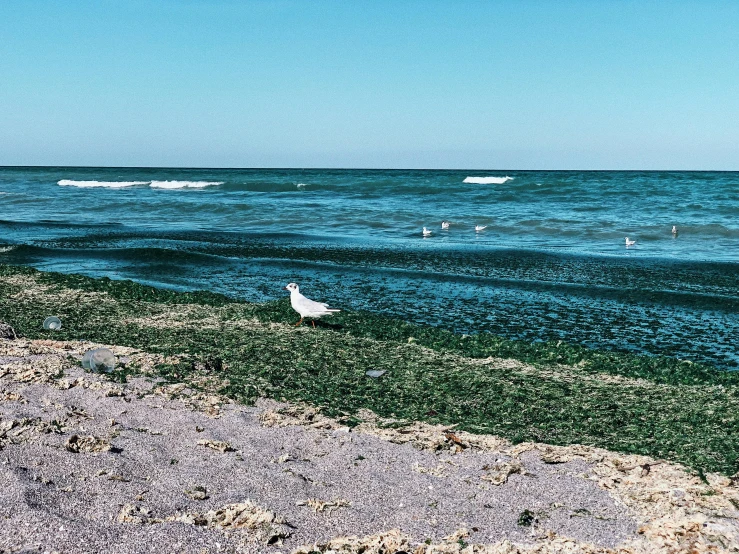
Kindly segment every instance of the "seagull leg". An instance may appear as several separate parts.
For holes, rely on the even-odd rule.
[[[303,317],[301,317],[299,321],[295,324],[295,326],[299,326],[302,322],[303,321]]]
[[[317,327],[315,325],[315,320],[312,320],[312,322],[313,328]]]

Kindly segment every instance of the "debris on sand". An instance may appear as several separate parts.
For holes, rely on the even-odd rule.
[[[58,425],[44,421],[38,418],[23,418],[17,419],[0,419],[0,449],[7,444],[19,444],[30,441],[37,436],[50,433],[60,433],[61,431]]]
[[[350,502],[345,499],[339,498],[329,501],[323,501],[315,498],[311,498],[305,501],[301,501],[296,504],[299,506],[307,506],[313,509],[315,513],[323,512],[326,511],[330,516],[331,512],[341,507],[346,507],[350,506]]]
[[[208,439],[202,439],[197,441],[198,445],[207,447],[213,449],[222,453],[234,451],[234,448],[227,442]]]
[[[640,523],[639,533],[642,538],[619,545],[619,553],[675,553],[679,552],[712,553],[739,553],[739,498],[739,475],[734,479],[710,472],[702,478],[679,464],[638,455],[630,455],[582,445],[558,446],[527,442],[515,445],[500,437],[452,431],[453,427],[414,422],[399,422],[380,417],[368,410],[360,410],[356,415],[362,422],[351,429],[353,433],[368,434],[398,444],[411,443],[414,447],[438,453],[459,451],[463,446],[475,450],[497,452],[513,458],[495,468],[481,479],[499,485],[504,483],[514,473],[526,474],[518,456],[529,452],[537,454],[544,463],[561,464],[581,460],[593,466],[582,477],[594,481],[620,504],[625,505]],[[318,408],[296,405],[281,407],[270,406],[259,418],[264,426],[302,425],[322,429],[337,429],[343,426],[340,421],[323,416]],[[582,544],[557,536],[554,542],[539,545],[539,550],[527,550],[520,546],[475,547],[471,552],[484,553],[615,552],[594,547],[583,550]],[[330,543],[314,550],[320,552],[394,552],[406,549],[392,550],[384,549],[386,539],[395,544],[397,536],[386,534],[346,543]],[[418,551],[426,553],[463,551],[435,548]]]
[[[420,450],[460,452],[468,448],[475,450],[494,451],[511,446],[510,441],[491,435],[477,435],[461,431],[453,431],[454,426],[434,425],[418,422],[402,422],[380,417],[369,410],[359,410],[357,417],[361,422],[353,428],[352,432],[370,435],[398,444],[410,443]],[[264,427],[281,427],[299,425],[312,428],[334,430],[346,427],[342,422],[322,415],[319,408],[301,404],[291,404],[267,409],[260,414],[259,419]]]
[[[194,512],[189,512],[163,518],[154,517],[149,509],[131,504],[125,504],[116,518],[117,523],[138,525],[177,522],[209,528],[213,528],[225,531],[244,531],[248,540],[262,542],[269,545],[278,544],[285,538],[289,536],[289,529],[284,519],[277,516],[271,511],[263,508],[248,500],[241,503],[230,504],[204,513]]]
[[[155,393],[171,400],[178,400],[191,409],[204,413],[210,417],[217,418],[221,417],[221,412],[223,404],[232,404],[233,401],[224,396],[196,390],[183,383],[177,383],[159,386],[155,389]],[[207,388],[210,383],[206,380],[200,380],[194,379],[199,388]]]
[[[69,452],[78,453],[96,453],[110,451],[111,447],[110,441],[107,439],[91,436],[85,436],[81,437],[75,434],[70,437],[65,443],[65,447]]]
[[[333,539],[327,543],[302,546],[293,551],[293,554],[332,553],[352,553],[379,554],[405,552],[415,552],[409,537],[396,530],[391,531],[360,538],[356,536],[341,537]]]
[[[152,517],[151,510],[131,504],[127,504],[123,506],[116,519],[117,523],[128,524],[135,524],[139,525],[155,523],[160,523],[164,520]]]
[[[434,468],[429,468],[422,466],[418,464],[415,464],[412,469],[417,473],[426,474],[438,477],[445,477],[447,474],[447,467],[444,466],[444,464],[439,464]]]
[[[469,535],[467,529],[461,529],[444,538],[440,543],[433,543],[429,540],[422,544],[415,544],[409,536],[396,529],[364,537],[351,536],[335,538],[328,542],[301,546],[293,551],[293,554],[393,554],[407,553],[419,554],[620,554],[632,551],[626,550],[615,550],[577,541],[557,535],[551,532],[536,537],[536,543],[522,545],[503,540],[489,545],[471,544],[465,540]]]
[[[204,500],[209,498],[206,488],[198,485],[194,487],[190,490],[186,490],[185,493],[186,495],[195,500]]]
[[[319,429],[337,429],[343,426],[338,422],[321,414],[319,409],[311,406],[300,404],[286,405],[274,410],[269,409],[262,412],[259,416],[259,420],[264,427],[283,427],[299,425]]]
[[[245,530],[249,539],[272,545],[278,544],[285,538],[289,536],[288,527],[283,518],[277,517],[275,513],[246,500],[245,502],[227,505],[221,508],[203,513],[188,513],[168,518],[164,521],[174,521],[223,530]]]
[[[486,466],[482,469],[489,472],[481,477],[482,480],[492,483],[494,485],[501,485],[507,482],[510,475],[517,474],[526,475],[527,473],[522,463],[517,460],[512,460],[508,462],[497,463],[491,466]]]

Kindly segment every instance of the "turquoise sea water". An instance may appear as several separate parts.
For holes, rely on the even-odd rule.
[[[468,333],[484,331],[527,340],[560,340],[602,348],[672,355],[734,368],[739,362],[739,172],[625,172],[145,169],[51,167],[47,168],[0,168],[0,263],[26,264],[43,269],[134,280],[177,289],[208,289],[255,301],[282,297],[284,284],[294,280],[308,296],[346,308],[367,309]],[[420,234],[423,225],[434,232],[426,239]],[[451,221],[449,231],[439,227],[442,220]],[[626,249],[625,236],[638,242]],[[475,225],[488,226],[476,233]]]

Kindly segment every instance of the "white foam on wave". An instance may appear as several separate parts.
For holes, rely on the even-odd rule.
[[[149,184],[152,188],[171,189],[194,188],[204,188],[210,186],[222,185],[225,182],[196,181],[153,181]]]
[[[11,251],[15,249],[17,247],[13,245],[8,245],[10,246],[0,246],[0,253],[6,253]]]
[[[303,188],[307,186],[309,186],[305,183],[297,183],[296,187],[299,188]]]
[[[514,179],[515,178],[507,176],[503,177],[491,176],[489,177],[466,177],[463,182],[465,183],[480,184],[501,184],[505,183]]]
[[[61,186],[70,186],[84,188],[124,188],[128,187],[148,184],[150,181],[117,181],[113,182],[107,181],[87,181],[65,180],[60,180],[57,184]]]

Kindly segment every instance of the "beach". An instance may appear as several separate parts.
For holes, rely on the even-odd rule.
[[[0,554],[739,554],[739,127],[738,2],[401,2],[136,0],[107,2],[5,0],[0,8],[0,423]]]
[[[287,303],[249,304],[211,293],[178,293],[131,283],[46,273],[4,265],[0,272],[0,319],[13,327],[18,338],[3,339],[0,357],[2,400],[0,467],[5,476],[2,549],[13,553],[36,547],[57,552],[98,551],[116,543],[117,551],[250,552],[736,552],[739,509],[736,469],[737,388],[734,374],[672,360],[581,350],[565,345],[526,345],[485,338],[461,337],[364,313],[345,313],[313,326],[296,327]],[[85,350],[105,344],[118,356],[118,368],[110,374],[87,373],[78,363]],[[52,313],[63,321],[60,331],[45,331],[40,323]],[[376,378],[365,375],[370,370],[387,372]]]

